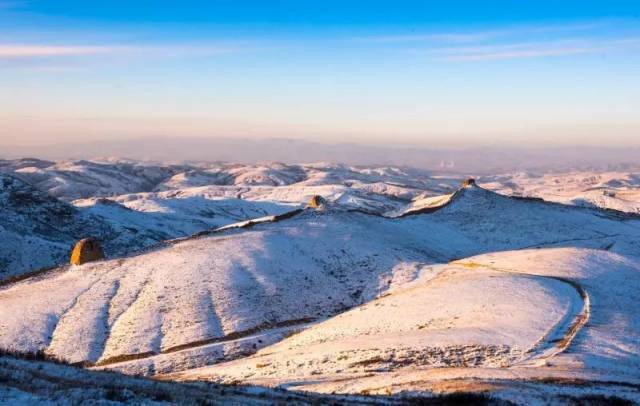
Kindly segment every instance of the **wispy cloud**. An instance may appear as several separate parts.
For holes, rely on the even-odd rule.
[[[10,44],[0,44],[0,59],[36,58],[41,57],[61,57],[68,56],[91,55],[112,53],[123,50],[116,47],[94,46],[67,46],[45,45],[32,45]]]
[[[566,56],[572,55],[605,53],[640,49],[640,30],[629,25],[627,21],[600,20],[596,21],[566,24],[551,24],[498,27],[491,29],[478,30],[439,32],[363,37],[355,40],[372,44],[386,44],[399,51],[430,56],[433,60],[446,61],[483,61]]]
[[[559,35],[563,33],[586,31],[591,30],[607,24],[601,21],[599,22],[590,22],[566,24],[528,25],[505,27],[492,29],[459,31],[451,31],[422,33],[400,34],[358,37],[354,39],[359,42],[382,43],[411,43],[420,42],[457,43],[475,43],[502,38],[526,36],[531,35]]]
[[[604,40],[590,40],[586,39],[562,40],[543,42],[522,42],[506,44],[498,44],[478,46],[445,47],[411,52],[429,55],[438,60],[449,61],[482,61],[516,59],[585,54],[594,54],[618,51],[640,49],[640,37],[638,38],[631,38]]]
[[[43,57],[60,57],[101,55],[110,54],[114,55],[121,54],[147,56],[164,56],[169,57],[192,56],[202,56],[234,52],[238,52],[244,48],[236,46],[202,45],[181,44],[161,45],[106,46],[108,45],[86,46],[64,45],[48,45],[0,44],[0,59],[36,58]]]
[[[118,64],[166,59],[172,59],[206,57],[231,53],[244,52],[252,48],[246,46],[239,46],[208,44],[169,44],[139,45],[57,45],[35,44],[0,44],[0,69],[17,69],[22,71],[43,72],[73,72]]]
[[[424,42],[464,43],[471,43],[490,39],[501,35],[502,31],[481,31],[479,32],[448,32],[424,34],[414,34],[392,35],[381,36],[359,37],[354,39],[359,42],[380,43],[401,43]]]

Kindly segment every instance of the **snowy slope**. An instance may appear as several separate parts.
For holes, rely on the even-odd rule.
[[[180,169],[170,166],[143,165],[130,162],[103,162],[81,161],[67,161],[53,162],[26,160],[0,161],[0,170],[16,176],[53,196],[67,200],[94,196],[99,197],[151,190],[160,182],[169,177]]]
[[[279,163],[249,164],[209,164],[157,165],[115,160],[95,162],[89,161],[68,161],[52,162],[29,159],[0,162],[0,171],[9,173],[31,184],[38,189],[66,201],[76,200],[79,205],[89,204],[86,200],[107,197],[121,202],[135,200],[144,201],[175,200],[176,196],[200,198],[240,198],[253,201],[269,201],[275,203],[303,203],[316,194],[350,207],[359,207],[370,211],[383,212],[398,209],[417,196],[440,194],[452,191],[459,182],[459,177],[438,177],[417,169],[386,167],[354,167],[324,163],[297,165],[287,165]],[[135,210],[135,205],[127,205]]]
[[[374,369],[378,371],[393,371],[405,368],[466,366],[481,366],[504,367],[515,363],[524,358],[546,332],[572,319],[575,309],[579,308],[580,297],[572,286],[557,280],[507,274],[489,270],[472,271],[451,266],[437,266],[422,273],[417,281],[394,290],[390,294],[315,325],[275,345],[266,348],[254,356],[181,374],[182,378],[189,379],[215,376],[224,381],[232,381],[249,378],[285,376],[292,380],[308,378],[313,375],[332,374],[339,370],[340,375],[361,373]]]
[[[162,382],[110,373],[90,371],[65,365],[41,361],[19,359],[9,356],[0,355],[0,403],[4,405],[110,405],[259,405],[288,404],[297,405],[340,404],[368,405],[381,404],[375,397],[304,394],[292,393],[287,391],[260,387],[220,385],[204,383],[185,384],[181,383]],[[385,404],[406,404],[402,397],[385,399]]]
[[[0,280],[33,270],[54,265],[61,262],[69,253],[73,243],[80,238],[90,235],[114,237],[109,225],[99,219],[82,213],[71,205],[62,202],[9,175],[0,174],[0,261]]]
[[[131,208],[112,200],[102,198],[86,199],[71,205],[55,198],[10,175],[0,173],[0,281],[29,272],[67,262],[72,247],[79,239],[92,236],[98,239],[104,247],[107,257],[118,257],[158,243],[164,240],[187,236],[205,230],[260,216],[281,214],[291,210],[296,206],[266,202],[254,202],[236,199],[206,198],[194,195],[186,195],[173,192],[172,198],[134,200]],[[135,204],[144,201],[143,205]]]
[[[45,349],[50,354],[75,362],[107,363],[173,351],[218,340],[233,339],[266,329],[321,319],[373,299],[416,278],[428,266],[481,253],[530,247],[563,245],[591,247],[607,247],[616,252],[638,255],[639,224],[637,220],[624,220],[603,212],[504,197],[471,185],[459,191],[452,203],[433,213],[394,219],[345,210],[335,204],[319,211],[308,210],[293,218],[248,229],[233,229],[212,236],[188,240],[136,256],[77,267],[13,285],[0,292],[0,347],[23,351]],[[505,344],[524,349],[531,335]],[[33,303],[25,292],[38,292],[40,303]],[[552,292],[557,287],[545,285]]]
[[[187,380],[200,379],[348,393],[445,392],[478,384],[508,400],[548,402],[548,394],[610,396],[614,390],[624,398],[640,400],[638,299],[635,287],[640,286],[640,217],[632,214],[637,201],[637,176],[631,173],[513,174],[479,179],[480,185],[452,189],[458,178],[439,177],[404,168],[347,166],[327,164],[286,165],[275,163],[251,165],[204,164],[151,166],[128,162],[57,162],[24,160],[3,162],[0,195],[0,260],[8,276],[65,261],[72,243],[90,233],[103,241],[110,260],[53,270],[0,288],[0,348],[22,352],[43,350],[49,355],[95,368]],[[315,195],[324,196],[328,204],[316,210],[309,208],[294,216],[272,217],[299,208]],[[496,194],[488,189],[515,196],[542,196],[568,205]],[[47,192],[57,193],[72,204],[51,197]],[[16,178],[32,180],[38,188]],[[598,210],[595,206],[621,210]]]
[[[34,159],[0,160],[0,172],[7,172],[33,185],[40,190],[67,201],[86,198],[109,197],[135,193],[173,191],[182,191],[206,186],[210,193],[219,188],[218,194],[234,196],[244,195],[249,199],[273,200],[275,189],[284,188],[286,194],[295,194],[297,189],[325,186],[329,195],[339,189],[344,201],[354,202],[353,196],[357,199],[384,201],[385,205],[375,204],[370,209],[388,211],[397,210],[395,199],[399,199],[405,203],[413,199],[435,196],[453,192],[463,178],[458,174],[449,176],[416,169],[382,166],[352,166],[324,163],[289,165],[275,162],[254,164],[199,163],[183,164],[155,164],[115,159],[96,161],[65,161],[53,162]],[[586,206],[594,206],[635,213],[639,212],[640,176],[637,172],[602,172],[575,171],[542,173],[519,172],[488,176],[482,176],[479,180],[483,187],[508,195],[540,197],[550,201]],[[301,202],[286,197],[283,202]]]
[[[459,182],[459,177],[438,177],[422,170],[391,167],[355,167],[325,163],[290,165],[275,162],[258,164],[232,164],[210,163],[188,164],[154,164],[120,160],[98,161],[65,161],[53,162],[32,159],[0,160],[0,172],[9,173],[56,197],[66,200],[94,197],[103,197],[142,192],[178,190],[204,186],[235,186],[249,188],[260,186],[272,187],[293,185],[304,186],[339,185],[357,188],[368,188],[370,184],[379,195],[387,188],[398,187],[411,190],[429,190],[436,194],[451,191]]]
[[[334,214],[308,212],[293,219],[272,225],[257,226],[248,230],[231,230],[219,236],[190,240],[159,250],[126,259],[86,265],[63,272],[53,273],[37,281],[26,281],[0,292],[2,306],[0,343],[3,347],[24,351],[46,348],[52,354],[74,361],[102,361],[133,354],[156,353],[194,342],[218,338],[262,328],[327,316],[370,299],[385,289],[399,260],[413,263],[430,258],[421,247],[421,239],[409,239],[392,223],[380,222],[379,218],[356,213],[341,212]],[[42,291],[40,303],[36,304],[20,292]],[[367,231],[378,230],[382,238],[367,239]]]
[[[136,211],[149,212],[167,212],[182,213],[188,217],[206,215],[209,210],[224,215],[224,210],[216,210],[216,206],[224,206],[226,200],[230,203],[226,206],[238,205],[229,211],[234,212],[243,209],[250,208],[246,215],[241,212],[234,215],[238,218],[249,218],[253,214],[258,214],[260,209],[264,212],[275,213],[282,207],[298,206],[307,203],[314,195],[319,195],[330,201],[335,202],[345,207],[361,209],[380,213],[394,209],[402,209],[418,191],[405,189],[398,187],[388,187],[378,190],[377,185],[367,185],[374,190],[364,188],[358,189],[341,185],[304,186],[299,185],[279,186],[201,186],[169,191],[129,194],[107,198]],[[84,207],[89,206],[100,199],[91,198],[72,201],[74,205]]]
[[[591,320],[618,319],[615,325],[594,329],[608,334],[599,341],[619,348],[616,358],[611,358],[602,375],[621,370],[623,380],[637,378],[632,371],[637,371],[639,359],[626,353],[640,350],[637,338],[640,327],[633,319],[638,307],[632,286],[640,286],[640,222],[604,212],[567,207],[533,200],[520,200],[503,197],[477,187],[466,187],[457,192],[449,204],[432,213],[407,217],[395,221],[407,230],[417,227],[439,234],[465,258],[475,251],[491,252],[519,248],[565,246],[586,248],[523,250],[524,264],[497,265],[519,252],[492,253],[476,258],[462,259],[447,265],[423,266],[413,274],[415,282],[395,284],[390,294],[311,327],[287,340],[264,349],[255,356],[177,375],[181,379],[209,379],[237,381],[293,383],[327,375],[343,383],[346,375],[354,377],[373,371],[393,371],[404,368],[451,366],[514,366],[532,364],[555,353],[558,349],[549,343],[569,337],[575,321],[598,309],[601,318]],[[589,308],[594,300],[601,308]],[[602,352],[602,349],[590,348],[584,351]],[[606,249],[595,251],[586,247]],[[333,391],[336,385],[326,385]]]
[[[78,239],[91,235],[98,238],[106,247],[108,257],[120,256],[165,240],[180,237],[243,220],[286,212],[309,201],[312,196],[320,195],[343,206],[379,213],[402,209],[413,197],[425,194],[424,187],[431,188],[433,193],[451,189],[452,179],[432,179],[423,171],[383,167],[377,168],[360,168],[328,164],[290,165],[275,163],[252,165],[212,164],[156,165],[117,160],[99,161],[67,161],[53,162],[34,159],[0,161],[1,176],[22,180],[25,193],[39,196],[30,207],[34,209],[45,197],[56,205],[57,209],[50,203],[39,208],[40,212],[27,219],[13,214],[19,205],[0,202],[0,209],[5,211],[5,219],[14,219],[0,228],[0,280],[65,262],[70,248]],[[64,218],[64,225],[60,227],[48,223],[44,234],[37,223]],[[56,217],[59,207],[74,215]],[[71,202],[78,210],[48,196]]]
[[[435,267],[421,274],[415,282],[391,291],[389,295],[313,326],[274,345],[267,347],[250,357],[171,375],[171,379],[227,381],[279,386],[321,392],[391,394],[406,391],[444,393],[468,389],[492,392],[496,396],[523,404],[539,402],[547,405],[554,396],[601,396],[600,401],[608,405],[607,396],[620,396],[634,402],[640,401],[640,320],[637,316],[640,280],[640,261],[638,257],[585,248],[549,248],[484,254]]]
[[[266,201],[251,201],[234,198],[222,198],[218,196],[204,195],[200,193],[177,192],[163,192],[158,194],[152,193],[144,193],[132,195],[122,195],[115,199],[99,198],[77,200],[72,203],[84,212],[101,218],[117,230],[135,229],[139,232],[153,233],[155,242],[172,238],[188,236],[201,231],[215,228],[241,221],[269,215],[278,215],[298,208],[298,204],[273,203]]]
[[[538,197],[551,201],[581,206],[606,208],[633,213],[640,213],[640,174],[632,172],[576,172],[539,174],[523,172],[503,175],[487,176],[480,178],[483,186],[503,194]]]

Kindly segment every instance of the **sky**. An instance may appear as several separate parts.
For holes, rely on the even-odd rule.
[[[441,147],[500,145],[541,146],[570,145],[640,146],[640,1],[401,1],[349,0],[243,1],[164,1],[0,0],[0,145],[41,145],[154,136],[175,137],[287,138],[313,141],[413,145]]]

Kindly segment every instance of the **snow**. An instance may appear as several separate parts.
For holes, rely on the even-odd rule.
[[[295,204],[279,204],[263,201],[249,201],[240,199],[203,196],[196,194],[183,193],[177,196],[138,196],[122,195],[117,200],[103,199],[87,199],[74,201],[74,206],[82,208],[84,212],[100,217],[106,221],[114,228],[125,231],[132,228],[147,233],[152,233],[154,242],[191,235],[204,230],[213,229],[240,221],[268,215],[279,215],[297,208]]]
[[[335,396],[293,393],[281,390],[249,386],[226,386],[204,383],[188,384],[156,381],[111,373],[91,371],[64,365],[40,361],[17,359],[10,356],[0,355],[0,403],[4,405],[75,405],[82,404],[121,405],[129,404],[144,405],[204,404],[245,405],[262,405],[283,404],[302,405],[335,404],[360,405],[368,400],[361,396]],[[401,398],[386,402],[392,404],[402,404]],[[376,402],[372,399],[368,403]]]
[[[0,349],[22,352],[44,351],[46,355],[89,367],[176,380],[197,380],[279,387],[328,393],[429,395],[467,389],[473,392],[489,391],[499,398],[524,403],[548,404],[551,400],[613,395],[640,402],[640,307],[640,218],[636,215],[640,177],[630,172],[518,173],[480,177],[477,185],[456,188],[460,178],[395,167],[354,167],[321,163],[293,165],[266,163],[252,165],[206,164],[170,165],[127,162],[55,162],[23,160],[3,162],[0,195],[0,279],[64,262],[71,244],[86,233],[100,237],[109,259],[79,266],[64,266],[0,286]],[[0,395],[10,400],[31,400],[44,393],[0,388]],[[308,200],[318,194],[328,202],[319,209],[305,207]]]
[[[10,303],[1,310],[25,306],[32,301],[19,292],[44,290],[57,293],[56,306],[45,302],[46,309],[26,315],[22,320],[32,326],[41,326],[36,339],[17,341],[24,331],[20,321],[2,318],[0,345],[16,350],[25,351],[46,347],[49,352],[73,362],[88,360],[94,362],[124,355],[161,351],[190,342],[225,336],[262,326],[330,315],[374,297],[379,292],[378,281],[392,269],[399,254],[412,261],[425,256],[411,247],[400,251],[396,249],[407,237],[395,231],[397,224],[380,224],[380,218],[350,212],[322,213],[309,211],[287,221],[240,231],[231,230],[220,235],[184,241],[168,247],[125,259],[83,265],[62,274],[56,273],[33,282],[10,287],[0,293],[0,300]],[[73,329],[76,323],[85,324],[88,316],[92,320],[105,319],[109,330],[108,338],[84,334],[82,329]],[[389,237],[379,240],[367,239],[365,230],[376,228]],[[60,322],[47,324],[53,308],[61,309]],[[63,335],[62,342],[75,344],[65,349],[58,345],[56,338]],[[53,335],[52,345],[42,342],[41,337]],[[73,290],[67,287],[75,285],[84,287]],[[60,284],[64,289],[54,289]]]
[[[640,173],[628,172],[610,172],[576,172],[537,174],[529,173],[521,173],[481,177],[483,186],[504,194],[539,197],[549,201],[581,206],[606,208],[633,213],[640,213]]]
[[[124,203],[104,198],[93,198],[76,201],[71,205],[37,190],[30,185],[11,176],[0,173],[0,207],[4,208],[0,221],[0,281],[43,268],[47,268],[67,262],[73,245],[80,239],[90,236],[97,238],[104,247],[108,257],[118,257],[159,243],[165,240],[188,236],[198,232],[216,228],[243,220],[269,215],[278,215],[290,211],[299,205],[288,203],[274,203],[266,201],[250,201],[233,198],[224,198],[185,193],[157,197],[137,196],[133,198],[127,195],[121,197]]]
[[[183,240],[170,246],[127,258],[89,264],[5,289],[0,295],[6,309],[34,305],[20,292],[45,290],[56,294],[55,305],[47,302],[46,309],[34,311],[3,325],[0,343],[10,349],[24,351],[46,348],[49,353],[73,362],[83,361],[98,362],[135,354],[158,353],[192,342],[222,337],[270,324],[325,317],[380,296],[388,290],[390,282],[402,280],[401,272],[410,264],[422,266],[491,251],[560,244],[564,241],[584,245],[609,244],[610,239],[625,235],[632,239],[639,234],[637,223],[617,221],[590,210],[580,210],[534,201],[513,200],[474,186],[459,191],[454,202],[431,214],[393,219],[346,210],[337,205],[318,211],[308,210],[293,218],[248,229],[230,229],[209,237]],[[39,327],[33,339],[25,339],[23,323]],[[54,319],[51,314],[53,308],[60,310]],[[81,326],[94,325],[86,332]],[[59,292],[51,288],[63,285]],[[625,249],[636,250],[632,244]],[[67,348],[64,343],[75,343]]]
[[[640,282],[640,261],[637,255],[631,256],[601,250],[566,248],[557,248],[539,251],[517,251],[498,254],[492,253],[468,259],[481,264],[490,263],[492,267],[515,269],[546,276],[558,276],[569,278],[582,286],[589,295],[591,304],[590,319],[587,326],[582,333],[577,336],[570,354],[561,354],[551,362],[560,366],[566,362],[580,362],[593,374],[597,374],[608,379],[632,380],[640,383],[640,338],[640,319],[637,315],[637,309],[640,293],[636,288]]]
[[[422,366],[505,366],[515,363],[527,353],[547,331],[571,316],[572,304],[581,300],[571,286],[555,280],[499,273],[491,270],[476,271],[448,266],[439,266],[426,273],[437,273],[437,276],[428,275],[383,297],[315,325],[288,339],[267,348],[250,357],[184,373],[180,377],[184,379],[218,376],[220,380],[233,382],[240,379],[284,375],[302,380],[310,376],[338,372],[343,376],[348,373],[357,374],[371,370],[382,371],[394,371],[405,367],[418,368]],[[502,299],[507,295],[511,296],[509,301]]]
[[[310,327],[302,332],[245,358],[169,375],[170,379],[187,380],[201,379],[222,382],[241,382],[331,393],[400,393],[407,390],[444,390],[446,381],[449,388],[483,384],[501,397],[527,404],[541,394],[566,393],[569,385],[562,383],[577,382],[582,389],[571,388],[577,396],[582,391],[607,395],[624,395],[637,402],[640,398],[639,386],[640,350],[637,289],[631,288],[640,284],[640,262],[636,259],[601,250],[568,247],[489,253],[433,267],[417,280],[383,297]],[[569,351],[548,351],[563,346],[561,336],[571,336],[571,327],[586,303],[590,317],[568,344]],[[589,298],[580,298],[572,284],[584,288]],[[538,382],[545,379],[549,384],[523,387],[522,382]],[[543,396],[540,402],[546,404],[549,400]]]
[[[236,192],[234,196],[247,192],[254,200],[261,194],[281,188],[291,193],[303,188],[329,186],[360,197],[400,199],[407,202],[413,199],[441,195],[453,192],[464,178],[460,175],[436,174],[418,169],[381,166],[362,167],[322,163],[290,165],[275,162],[255,164],[202,163],[198,164],[155,164],[113,159],[98,161],[66,161],[52,162],[30,159],[0,161],[0,171],[12,174],[53,196],[69,201],[86,198],[109,197],[147,192],[180,191],[204,186],[212,191],[218,189],[220,194]],[[594,206],[636,213],[640,210],[638,203],[640,188],[640,174],[636,172],[611,171],[607,172],[571,171],[542,173],[520,172],[478,177],[478,181],[483,187],[505,194],[539,197],[549,200],[569,204]],[[300,204],[300,199],[284,200],[265,195],[263,200],[296,202]]]

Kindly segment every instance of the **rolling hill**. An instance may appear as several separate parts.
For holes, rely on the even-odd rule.
[[[134,256],[53,271],[34,280],[28,280],[8,287],[0,293],[2,308],[0,346],[17,351],[45,350],[48,354],[68,361],[104,365],[120,361],[178,352],[185,349],[249,336],[258,332],[320,320],[379,297],[425,274],[436,265],[482,253],[537,247],[565,246],[607,249],[621,255],[639,256],[638,237],[640,233],[639,220],[601,211],[505,197],[472,185],[459,190],[448,204],[431,213],[392,219],[330,205],[318,210],[308,209],[295,217],[274,223],[259,224],[249,229],[233,228],[212,235],[189,239]],[[541,287],[530,286],[550,294],[548,301],[569,301],[565,292],[557,299],[552,290],[562,288],[546,281]],[[24,292],[38,292],[41,301],[35,305]],[[525,282],[509,281],[503,289]]]
[[[87,367],[181,381],[202,380],[228,384],[241,383],[329,393],[386,395],[489,391],[500,399],[547,402],[554,396],[576,399],[587,397],[640,399],[637,288],[640,284],[640,217],[635,213],[585,205],[567,205],[531,197],[501,195],[472,183],[438,196],[433,190],[448,191],[449,178],[411,179],[411,172],[390,168],[348,168],[330,165],[272,166],[224,166],[225,176],[217,168],[207,175],[173,175],[152,191],[62,201],[9,174],[2,175],[0,202],[6,215],[1,218],[2,255],[9,277],[64,260],[73,241],[89,233],[103,240],[109,259],[77,266],[61,266],[19,281],[0,285],[0,350],[22,354],[41,352],[47,357]],[[313,195],[326,197],[320,207],[299,208]],[[221,184],[199,185],[214,178]],[[631,189],[632,176],[621,188]]]

